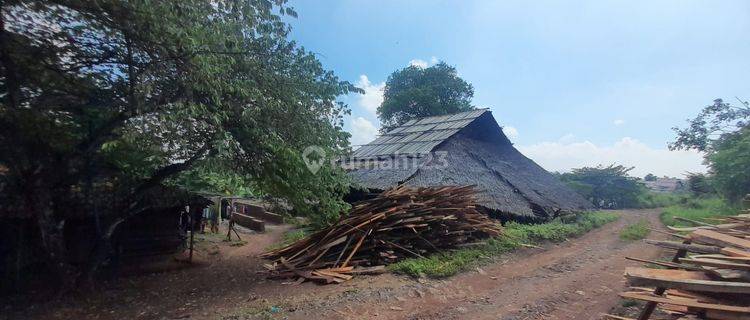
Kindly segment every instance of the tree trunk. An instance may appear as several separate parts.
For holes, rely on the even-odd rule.
[[[69,263],[67,253],[64,235],[65,220],[57,221],[54,218],[54,211],[44,202],[40,202],[36,205],[42,207],[37,209],[40,214],[37,221],[41,237],[43,247],[47,256],[48,261],[51,268],[60,282],[60,289],[59,294],[61,295],[72,290],[75,286],[77,272],[76,268]],[[38,192],[43,194],[43,191]]]

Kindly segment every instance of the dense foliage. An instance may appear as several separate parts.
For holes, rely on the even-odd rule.
[[[347,186],[342,170],[326,166],[315,174],[306,169],[301,154],[305,147],[315,145],[332,157],[348,149],[348,134],[342,130],[342,116],[349,110],[335,98],[358,89],[323,68],[315,56],[287,39],[289,28],[279,14],[297,16],[282,0],[220,1],[179,0],[165,1],[30,1],[12,0],[0,2],[0,199],[0,217],[18,216],[36,221],[44,251],[62,279],[74,279],[79,272],[66,263],[65,222],[74,215],[85,215],[99,212],[108,215],[100,235],[103,244],[120,223],[148,208],[142,197],[155,187],[168,183],[189,186],[197,181],[214,189],[230,192],[262,192],[287,199],[298,211],[315,217],[320,224],[333,219],[347,206],[340,198]],[[237,189],[247,181],[252,181],[251,190]]]
[[[746,126],[738,131],[726,134],[714,142],[713,151],[706,156],[707,161],[710,165],[713,181],[716,188],[719,193],[725,196],[731,201],[736,202],[743,198],[746,194],[750,194],[750,126]]]
[[[712,182],[711,182],[709,177],[704,174],[695,173],[688,175],[687,183],[687,189],[690,193],[692,195],[696,197],[701,197],[711,195],[715,195],[715,190],[712,186]]]
[[[382,130],[386,131],[409,120],[422,117],[449,114],[474,109],[471,102],[474,92],[472,85],[459,77],[455,68],[443,62],[441,62],[433,66],[425,68],[417,66],[411,66],[396,71],[389,76],[385,84],[384,99],[377,111],[382,126]]]
[[[586,167],[574,169],[570,172],[564,173],[560,176],[561,180],[568,183],[569,185],[599,208],[627,208],[638,207],[639,200],[639,196],[645,192],[644,187],[634,178],[627,174],[634,168],[620,165],[610,165],[605,167],[600,165],[596,167]]]
[[[713,104],[705,107],[694,119],[690,120],[687,128],[674,128],[677,134],[677,139],[669,147],[673,149],[693,149],[705,152],[705,161],[709,168],[710,181],[719,193],[731,201],[736,202],[750,192],[750,103],[741,100],[739,105],[734,105],[717,98]]]

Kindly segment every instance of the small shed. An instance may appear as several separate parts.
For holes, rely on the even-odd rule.
[[[359,147],[343,164],[356,186],[375,192],[403,184],[414,186],[477,185],[479,204],[501,218],[506,219],[540,221],[548,220],[565,213],[588,210],[592,208],[592,204],[551,174],[515,149],[488,109],[479,109],[466,112],[411,120],[387,132],[368,144]]]

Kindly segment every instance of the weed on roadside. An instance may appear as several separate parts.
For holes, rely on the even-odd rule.
[[[620,239],[628,241],[631,241],[643,239],[650,233],[648,220],[644,219],[640,219],[637,223],[626,226],[619,234]]]
[[[663,223],[669,226],[693,226],[691,222],[677,220],[675,217],[680,217],[703,222],[714,223],[716,222],[709,219],[736,214],[737,209],[727,204],[724,200],[717,198],[709,198],[707,199],[690,199],[684,203],[678,205],[670,206],[664,209],[660,216]]]
[[[565,223],[557,219],[551,222],[540,224],[525,224],[510,222],[505,226],[502,236],[488,240],[485,244],[475,247],[434,254],[428,257],[407,259],[389,266],[390,271],[417,277],[424,277],[441,278],[451,276],[459,272],[484,263],[492,258],[514,250],[524,245],[547,242],[561,242],[571,237],[579,236],[593,229],[618,219],[618,215],[610,212],[593,212],[580,214],[571,222]]]

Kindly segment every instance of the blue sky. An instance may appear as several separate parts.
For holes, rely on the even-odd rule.
[[[688,152],[667,152],[666,145],[674,136],[670,128],[683,123],[715,98],[721,97],[733,101],[735,96],[750,100],[750,1],[414,1],[290,1],[300,17],[289,20],[293,29],[292,38],[317,55],[324,65],[340,77],[365,88],[368,94],[343,97],[353,110],[346,127],[353,135],[352,144],[362,144],[373,138],[378,122],[373,111],[381,99],[380,90],[389,73],[410,64],[429,65],[440,59],[457,67],[460,76],[475,86],[474,105],[489,108],[520,150],[549,170],[565,170],[586,165],[617,162],[636,167],[634,174],[680,175],[687,171],[702,171],[699,154]]]

